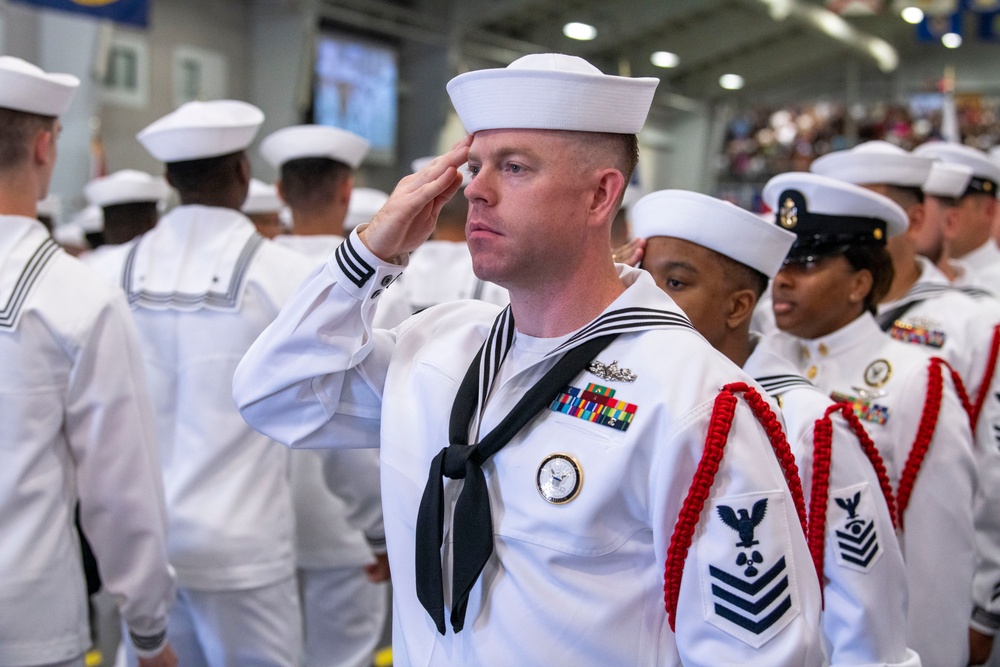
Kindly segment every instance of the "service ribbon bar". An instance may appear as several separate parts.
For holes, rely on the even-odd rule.
[[[558,395],[550,406],[551,410],[623,431],[627,430],[633,419],[637,405],[613,398],[616,390],[591,383],[584,390],[570,386]]]
[[[890,336],[895,339],[906,343],[923,345],[929,347],[940,348],[944,345],[946,338],[945,332],[902,323],[897,321],[889,332]]]
[[[889,408],[885,406],[881,406],[855,397],[850,395],[833,392],[831,395],[831,399],[839,403],[847,403],[851,405],[856,416],[861,420],[882,425],[887,423],[889,416]]]

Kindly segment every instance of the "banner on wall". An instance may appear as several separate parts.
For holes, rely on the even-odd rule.
[[[17,3],[39,7],[61,10],[141,27],[148,27],[149,0],[11,0]]]

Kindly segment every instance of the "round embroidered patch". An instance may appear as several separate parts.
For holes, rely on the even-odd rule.
[[[536,478],[537,489],[542,498],[552,504],[564,504],[574,499],[579,493],[582,486],[583,478],[582,468],[576,460],[565,454],[553,454],[546,457],[539,467]]]
[[[887,383],[892,374],[892,368],[889,362],[884,359],[878,359],[869,364],[864,373],[864,380],[870,387],[881,387]]]

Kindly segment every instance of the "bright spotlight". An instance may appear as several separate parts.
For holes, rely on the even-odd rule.
[[[593,26],[588,24],[577,22],[571,22],[563,25],[563,33],[566,37],[577,40],[588,41],[595,39],[597,35],[597,29]]]

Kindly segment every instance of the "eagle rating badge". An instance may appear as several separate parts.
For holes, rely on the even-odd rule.
[[[719,499],[704,520],[706,535],[698,544],[699,576],[707,621],[753,647],[760,647],[784,628],[800,612],[796,593],[796,578],[785,514],[784,499],[779,492],[761,494],[750,494]]]
[[[831,492],[831,498],[842,512],[840,521],[835,525],[836,551],[837,563],[844,567],[866,573],[870,571],[881,555],[877,531],[875,524],[873,507],[869,497],[869,489],[866,483],[849,488]]]

